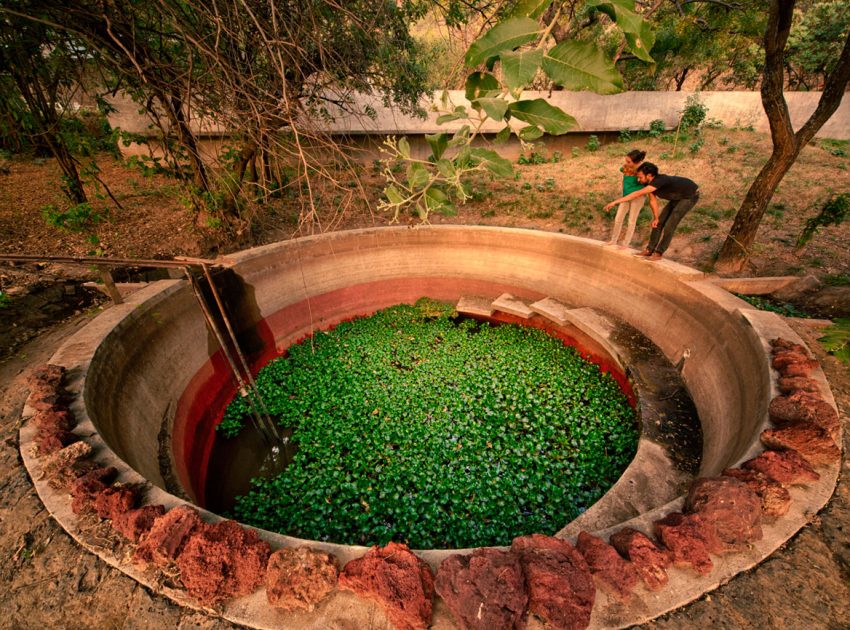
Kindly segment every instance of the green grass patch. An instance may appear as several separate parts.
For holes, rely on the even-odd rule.
[[[492,325],[455,317],[451,307],[428,301],[414,306],[397,306],[339,326],[290,348],[287,356],[270,362],[256,378],[269,410],[283,426],[293,427],[297,450],[290,465],[279,476],[253,479],[251,491],[237,499],[233,515],[249,524],[303,538],[369,545],[401,540],[416,548],[446,548],[509,544],[514,536],[536,532],[552,535],[599,499],[613,484],[635,454],[638,437],[635,413],[613,378],[579,356],[578,352],[540,330],[510,325]],[[248,414],[244,399],[236,398],[228,407],[219,429],[229,435],[237,431]]]
[[[760,296],[751,296],[740,294],[735,295],[760,310],[777,313],[785,317],[810,318],[809,314],[797,308],[792,304]]]

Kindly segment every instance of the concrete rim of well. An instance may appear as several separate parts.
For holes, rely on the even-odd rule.
[[[770,365],[769,339],[780,337],[803,343],[778,315],[759,311],[713,284],[703,273],[672,262],[651,263],[633,258],[629,253],[604,248],[600,242],[557,234],[507,228],[432,226],[415,228],[378,228],[308,237],[252,249],[232,256],[237,268],[262,269],[262,273],[277,273],[281,257],[294,257],[301,265],[308,255],[331,260],[329,264],[360,259],[362,275],[377,268],[368,257],[377,254],[380,263],[386,263],[399,248],[416,247],[432,256],[454,256],[447,264],[436,265],[434,273],[448,273],[460,258],[457,248],[469,247],[471,257],[488,253],[477,274],[496,273],[502,285],[518,282],[516,268],[527,273],[544,259],[556,267],[530,281],[547,283],[547,294],[557,298],[567,285],[552,281],[559,274],[574,282],[582,274],[592,273],[590,283],[618,276],[637,285],[637,292],[658,291],[649,299],[639,298],[636,308],[659,302],[657,312],[628,317],[628,305],[615,305],[613,314],[633,324],[655,342],[668,331],[677,309],[688,308],[687,318],[711,311],[712,353],[730,344],[746,344],[748,353],[757,355],[749,369],[759,392],[753,408],[758,410],[746,443],[732,439],[730,444],[705,448],[717,450],[708,469],[704,463],[700,476],[718,475],[721,469],[753,457],[762,450],[758,434],[768,426],[767,404],[778,393]],[[716,557],[713,571],[705,577],[671,567],[669,585],[661,592],[642,592],[627,605],[598,591],[590,627],[624,627],[643,622],[688,603],[762,561],[810,521],[833,495],[841,462],[820,469],[820,480],[804,488],[791,486],[792,505],[787,515],[764,525],[764,538],[743,552]],[[150,483],[110,448],[91,419],[85,393],[96,352],[105,339],[146,312],[153,312],[186,287],[185,280],[156,282],[134,294],[126,304],[110,308],[60,346],[49,362],[67,367],[66,389],[73,397],[71,408],[78,422],[75,432],[93,447],[92,458],[102,465],[116,466],[121,482],[141,482],[148,486],[146,503],[161,503],[168,509],[186,502]],[[40,463],[33,455],[34,426],[25,422],[21,428],[20,451],[39,495],[49,512],[80,544],[132,578],[184,606],[199,607],[183,590],[166,585],[116,552],[93,543],[79,525],[66,493],[53,490],[40,476]],[[330,621],[337,610],[363,604],[350,594],[336,592],[337,602],[313,613],[285,613],[269,608],[262,589],[252,595],[227,602],[219,614],[231,621],[255,628],[319,628]],[[589,531],[604,538],[624,526],[651,533],[653,521],[682,507],[684,495],[615,525]],[[302,540],[257,530],[274,548],[303,544],[335,553],[342,564],[363,554],[367,548]],[[434,613],[433,628],[455,627],[446,606],[437,604]],[[702,370],[684,371],[689,387],[717,387],[716,383],[700,383]],[[824,399],[836,407],[823,372],[818,368],[812,376],[819,382]],[[442,557],[461,550],[426,551],[416,552],[436,567]],[[522,251],[516,259],[500,267],[493,262],[514,245]],[[557,534],[572,539],[583,527],[579,519]],[[598,293],[579,288],[575,302],[599,300]],[[671,352],[670,343],[658,343],[672,361],[682,360],[682,352]],[[688,340],[682,351],[688,351],[706,340]],[[650,331],[646,324],[654,315],[662,320]],[[208,523],[221,518],[199,508]],[[404,274],[411,267],[401,264],[393,273]],[[340,274],[339,282],[351,281],[350,274]],[[32,416],[33,410],[26,407],[24,417]],[[329,287],[325,278],[319,292]],[[695,398],[701,418],[704,412]]]

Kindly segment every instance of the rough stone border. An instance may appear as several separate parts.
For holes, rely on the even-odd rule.
[[[715,568],[708,576],[696,577],[692,572],[670,569],[671,582],[663,591],[652,593],[640,590],[627,606],[599,591],[590,627],[623,627],[645,621],[689,602],[763,560],[814,517],[830,498],[838,478],[840,462],[819,469],[820,480],[803,488],[791,487],[792,505],[787,515],[764,527],[764,538],[753,544],[748,551],[714,558]],[[104,443],[89,420],[81,397],[89,362],[97,344],[134,306],[148,299],[163,299],[179,282],[164,281],[141,291],[123,311],[118,307],[111,309],[65,343],[50,361],[68,368],[66,388],[75,396],[71,409],[81,421],[74,431],[94,448],[92,457],[99,465],[113,465],[120,470],[119,482],[146,482],[115,455]],[[39,495],[50,513],[80,543],[109,563],[155,591],[160,592],[182,605],[198,608],[185,592],[162,584],[157,575],[139,569],[113,550],[100,547],[89,540],[70,508],[68,496],[51,488],[39,478],[40,464],[33,456],[32,445],[35,429],[26,423],[21,430],[21,453]],[[368,606],[346,593],[337,592],[312,614],[284,613],[269,608],[262,590],[249,596],[228,602],[219,613],[229,620],[259,628],[274,627],[313,628],[325,627],[352,607]],[[708,282],[698,280],[700,273],[666,261],[657,265],[704,294],[740,319],[741,334],[754,335],[761,341],[764,363],[770,366],[768,339],[783,337],[802,344],[802,340],[776,315],[755,310]],[[681,508],[681,498],[617,526],[593,534],[605,538],[616,529],[626,526],[650,533],[652,521]],[[344,563],[364,553],[365,548],[311,543],[312,547],[330,549]],[[148,483],[147,503],[160,503],[170,508],[183,502]],[[447,628],[455,626],[444,605],[437,601],[432,628]],[[742,462],[763,450],[758,440],[761,430],[769,426],[766,416],[756,432]],[[822,396],[835,408],[834,400],[821,369],[811,375],[819,382]],[[280,546],[276,535],[260,531],[260,535],[275,547]],[[212,522],[220,520],[216,515],[202,511],[206,520]],[[777,392],[774,377],[771,387],[771,399]],[[24,417],[32,415],[32,408],[25,407]]]

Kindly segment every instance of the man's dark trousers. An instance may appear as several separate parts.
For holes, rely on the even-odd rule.
[[[649,243],[647,249],[651,252],[662,254],[666,251],[671,241],[675,231],[680,221],[695,205],[699,199],[698,193],[692,197],[679,200],[671,200],[667,202],[659,217],[658,226],[651,231]]]

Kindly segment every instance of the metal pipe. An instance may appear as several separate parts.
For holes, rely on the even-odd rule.
[[[171,260],[137,259],[98,257],[48,256],[13,254],[0,254],[0,261],[13,262],[36,263],[41,262],[74,263],[90,265],[111,266],[142,266],[160,268],[185,268],[189,266],[199,266],[203,265],[216,266],[229,266],[233,263],[225,258],[217,260],[211,260],[187,257],[176,257]]]
[[[210,274],[208,265],[202,264],[202,268],[232,343],[243,369],[245,376],[251,387],[257,393],[257,400],[263,411],[271,429],[279,440],[284,440],[277,430],[277,426],[271,418],[271,416],[260,394],[249,365],[240,347],[235,333],[211,274]]]
[[[259,431],[269,443],[271,447],[275,446],[275,434],[269,435],[263,419],[256,408],[253,398],[254,392],[245,382],[239,371],[225,340],[214,319],[199,288],[195,279],[187,267],[184,270],[188,278],[202,311],[208,326],[212,331],[224,353],[227,361],[236,380],[242,394],[248,397],[254,421]]]

